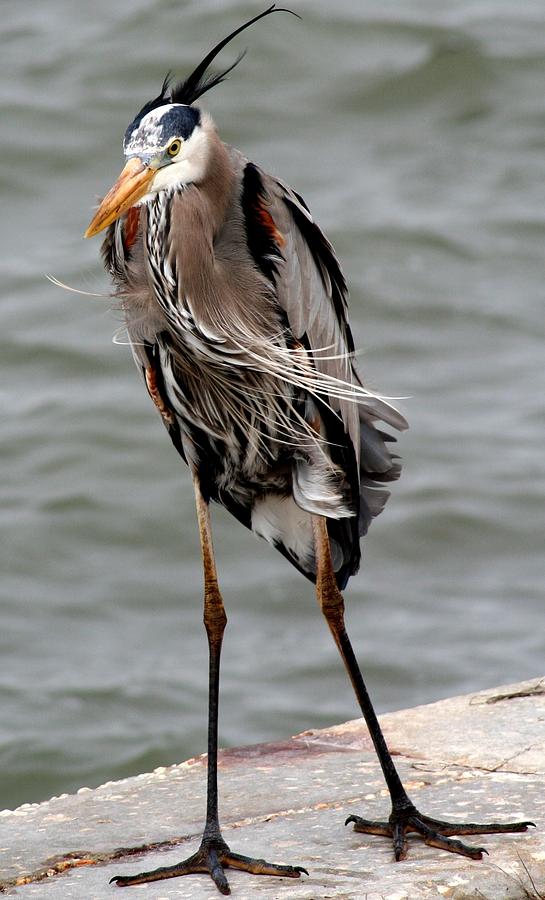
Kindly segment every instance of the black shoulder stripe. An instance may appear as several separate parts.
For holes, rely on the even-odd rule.
[[[268,200],[259,171],[254,164],[248,163],[244,169],[241,201],[244,217],[248,247],[253,260],[265,276],[274,283],[278,268],[277,260],[282,258],[280,246],[283,239],[277,229],[271,214],[268,209]]]

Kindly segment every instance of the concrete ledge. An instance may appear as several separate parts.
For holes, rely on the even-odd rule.
[[[531,819],[539,827],[523,835],[484,836],[475,841],[487,847],[491,855],[479,863],[426,847],[417,836],[411,837],[409,859],[396,865],[387,839],[355,833],[342,823],[350,812],[381,819],[388,815],[388,797],[365,726],[359,719],[326,730],[305,732],[287,741],[223,751],[220,760],[221,811],[225,838],[235,851],[308,868],[310,876],[295,880],[259,877],[228,870],[232,893],[238,900],[267,897],[271,900],[334,900],[416,900],[439,897],[455,900],[512,900],[545,897],[545,678],[381,716],[388,742],[414,802],[427,814],[466,821]],[[107,883],[112,876],[173,863],[191,853],[198,844],[204,816],[205,758],[201,757],[168,768],[36,804],[0,813],[0,891],[24,898],[99,900],[118,895],[119,889]],[[215,900],[220,896],[206,875],[196,875],[128,889],[137,898]]]

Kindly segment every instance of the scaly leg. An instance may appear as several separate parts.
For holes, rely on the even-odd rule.
[[[345,824],[354,823],[354,831],[383,835],[392,838],[395,858],[398,862],[407,856],[407,833],[416,832],[422,836],[426,844],[475,859],[481,859],[485,848],[467,845],[458,840],[452,840],[450,836],[455,835],[522,832],[535,823],[528,822],[477,824],[457,824],[434,819],[421,814],[412,803],[402,784],[388,749],[366,688],[344,624],[344,600],[337,585],[331,559],[326,519],[318,516],[313,516],[313,528],[315,545],[317,574],[316,588],[318,600],[346,668],[374,744],[392,801],[392,811],[387,822],[366,820],[354,815],[348,817]]]
[[[207,798],[206,822],[201,844],[196,853],[178,864],[131,876],[116,876],[110,880],[120,886],[141,884],[193,873],[208,873],[221,894],[230,894],[230,888],[224,870],[228,867],[236,868],[255,874],[298,878],[306,870],[301,867],[271,864],[262,859],[255,859],[232,852],[222,837],[218,815],[217,748],[220,659],[223,635],[227,619],[219,588],[213,550],[208,503],[203,499],[198,478],[194,475],[195,494],[204,570],[204,621],[209,643],[209,706],[208,741]]]

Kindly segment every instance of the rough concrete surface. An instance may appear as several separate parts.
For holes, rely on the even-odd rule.
[[[462,821],[481,821],[531,819],[538,827],[520,835],[486,835],[475,840],[491,854],[478,862],[427,847],[416,835],[410,837],[409,859],[395,864],[388,839],[358,833],[342,825],[346,816],[354,812],[369,818],[386,818],[389,812],[388,796],[365,725],[360,719],[319,731],[309,731],[281,743],[226,750],[220,756],[220,807],[225,839],[237,852],[306,867],[310,874],[298,880],[263,877],[227,870],[233,897],[244,900],[264,897],[273,900],[420,900],[427,897],[460,900],[514,900],[545,897],[545,678],[381,716],[381,723],[412,800],[425,814]],[[205,757],[125,780],[0,813],[0,891],[21,898],[97,900],[118,896],[120,889],[108,883],[111,877],[178,862],[197,848],[204,817]],[[125,889],[121,896],[141,900],[173,899],[216,900],[220,895],[206,875],[193,875]]]

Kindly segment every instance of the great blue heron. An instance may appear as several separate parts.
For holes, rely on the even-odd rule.
[[[157,97],[145,104],[127,128],[124,138],[125,169],[100,205],[86,233],[87,238],[109,228],[101,250],[124,314],[135,359],[174,445],[189,466],[193,479],[204,568],[204,619],[209,645],[209,709],[206,825],[199,851],[177,865],[112,880],[122,887],[197,872],[208,872],[222,894],[231,893],[224,870],[228,866],[258,874],[298,877],[305,869],[242,856],[230,850],[220,832],[217,791],[217,733],[220,655],[226,618],[215,567],[208,501],[218,501],[243,524],[274,545],[304,575],[316,584],[318,601],[346,667],[378,755],[393,805],[388,821],[379,822],[348,816],[357,831],[391,837],[396,861],[407,855],[407,832],[418,832],[429,845],[473,858],[482,858],[483,848],[466,845],[452,835],[524,831],[530,823],[454,824],[429,818],[417,810],[404,789],[385,742],[345,628],[342,590],[360,564],[360,539],[389,496],[383,485],[398,478],[401,465],[386,444],[394,440],[378,423],[403,431],[408,423],[393,406],[364,387],[354,366],[345,281],[330,243],[314,221],[302,197],[220,140],[210,116],[194,104],[206,91],[220,83],[241,59],[217,75],[207,75],[208,67],[220,50],[245,28],[276,10],[274,5],[235,30],[214,47],[186,80],[173,86],[167,76]]]

